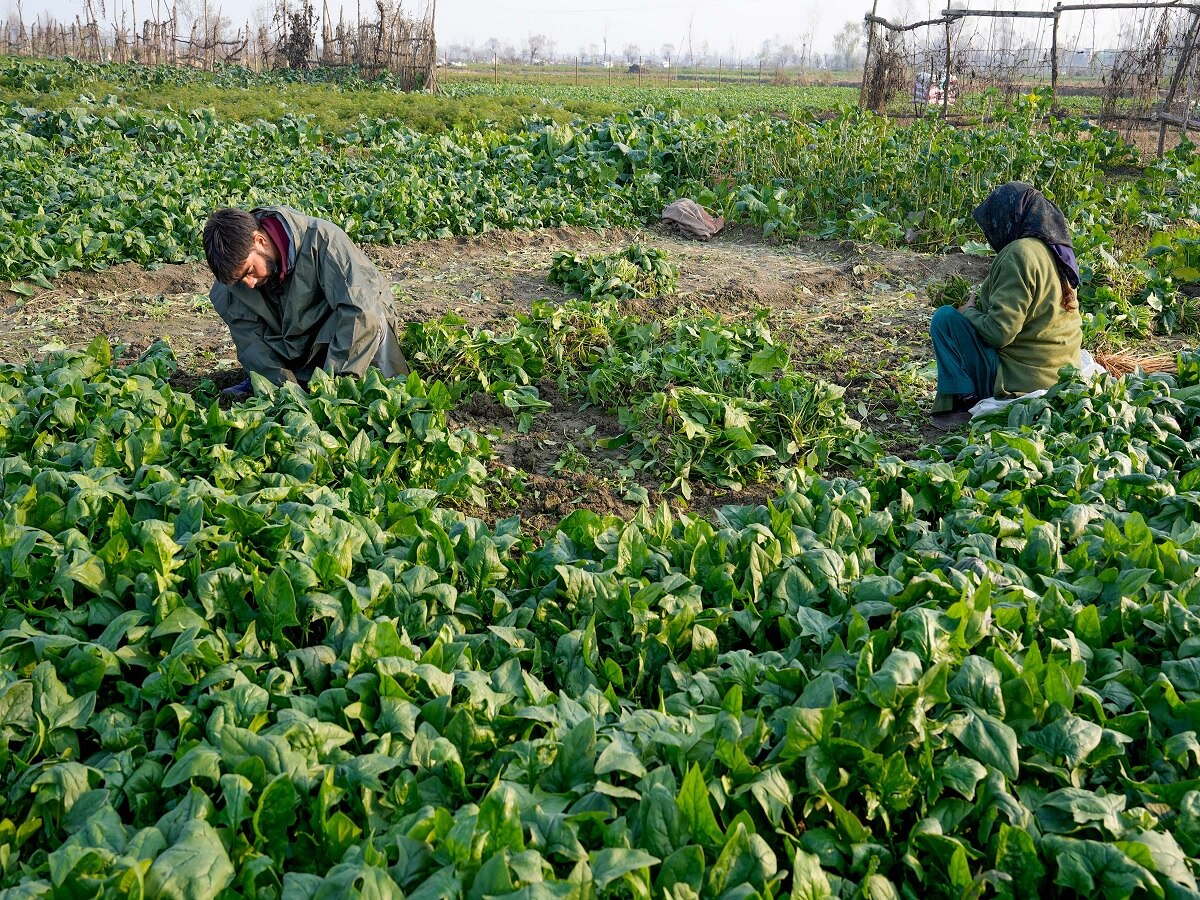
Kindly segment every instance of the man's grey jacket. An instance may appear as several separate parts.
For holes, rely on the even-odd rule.
[[[334,374],[362,376],[374,364],[386,378],[409,371],[397,341],[399,327],[389,283],[339,226],[280,205],[251,210],[258,221],[270,215],[283,225],[290,239],[285,276],[276,303],[255,287],[214,283],[210,293],[212,304],[230,329],[241,365],[248,371],[258,372],[279,385],[287,381],[307,382],[315,368],[322,367]]]

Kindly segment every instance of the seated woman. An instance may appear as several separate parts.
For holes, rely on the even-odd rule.
[[[993,190],[973,214],[996,255],[978,294],[956,309],[948,305],[935,311],[930,328],[937,365],[937,392],[932,410],[935,424],[946,428],[967,420],[970,407],[985,397],[1014,397],[1055,384],[1060,367],[1080,364],[1082,326],[1075,293],[1080,276],[1063,212],[1031,185],[1011,181]]]

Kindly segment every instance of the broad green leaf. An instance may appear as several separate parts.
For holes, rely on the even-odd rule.
[[[1144,845],[1148,848],[1153,865],[1153,870],[1166,877],[1176,884],[1195,893],[1198,889],[1196,877],[1189,865],[1189,859],[1174,837],[1170,832],[1144,831],[1132,838],[1132,842]]]
[[[147,897],[175,900],[204,900],[217,897],[234,879],[235,870],[215,829],[205,821],[193,820],[184,826],[177,841],[157,856],[146,874]]]
[[[22,730],[27,731],[32,728],[34,720],[33,709],[34,692],[32,681],[20,680],[11,683],[0,692],[0,726],[10,727],[19,726]]]
[[[1098,896],[1123,900],[1138,895],[1160,898],[1164,896],[1163,889],[1150,872],[1113,845],[1091,840],[1080,840],[1050,834],[1041,841],[1042,852],[1057,864],[1057,872],[1054,883],[1083,895]]]
[[[794,707],[786,711],[786,736],[781,748],[781,755],[788,761],[802,756],[811,748],[818,745],[828,737],[836,720],[836,708],[830,707],[819,709],[803,707]]]
[[[501,851],[490,856],[477,872],[467,895],[468,900],[482,900],[486,897],[512,893],[515,889],[510,870],[507,851]]]
[[[762,888],[776,875],[777,861],[773,852],[761,836],[748,831],[744,822],[738,822],[732,830],[725,844],[708,874],[708,883],[714,895],[719,896],[729,889],[747,884]]]
[[[1115,836],[1119,835],[1122,829],[1119,816],[1126,808],[1126,800],[1123,795],[1115,794],[1104,796],[1082,789],[1069,787],[1057,790],[1046,796],[1036,808],[1035,814],[1043,830],[1056,833],[1071,833],[1086,827],[1098,828]]]
[[[680,849],[686,835],[683,817],[674,796],[665,785],[654,784],[643,792],[638,808],[637,822],[639,827],[637,845],[660,858],[668,859]]]
[[[958,671],[950,681],[947,687],[950,698],[961,706],[977,709],[995,716],[1003,717],[1005,712],[1000,673],[992,662],[980,656],[970,655],[963,660]]]
[[[259,797],[252,821],[255,834],[261,842],[260,849],[273,857],[278,864],[285,858],[290,831],[296,821],[298,797],[295,787],[288,775],[280,775],[270,781]]]
[[[678,885],[686,886],[698,895],[704,882],[705,868],[705,858],[703,849],[697,845],[691,844],[677,850],[664,860],[655,881],[655,890],[665,896]]]
[[[589,854],[592,878],[601,891],[613,882],[629,873],[646,869],[659,863],[660,859],[640,850],[620,848],[606,848]]]
[[[494,853],[505,851],[519,853],[525,850],[525,843],[518,795],[512,786],[504,782],[499,782],[488,794],[481,803],[475,825],[476,833],[485,838],[487,847]]]
[[[286,571],[282,568],[276,568],[268,576],[261,590],[255,592],[262,632],[266,634],[273,642],[281,642],[283,629],[299,625],[295,593]]]
[[[314,900],[335,900],[347,897],[360,897],[364,900],[402,900],[415,898],[427,900],[442,897],[455,896],[461,887],[459,880],[447,869],[440,870],[407,896],[384,869],[356,861],[339,863],[328,872],[312,896]]]
[[[712,809],[709,794],[702,774],[698,765],[693,764],[685,776],[676,799],[680,811],[692,837],[704,846],[713,849],[724,846],[725,840]]]
[[[1077,767],[1100,745],[1105,731],[1100,726],[1073,715],[1066,715],[1037,732],[1032,733],[1025,739],[1029,745],[1041,750],[1054,760],[1059,761],[1070,770]]]
[[[613,737],[597,759],[595,769],[596,775],[604,775],[615,771],[624,772],[636,778],[640,778],[646,774],[645,766],[629,744],[623,737],[618,735]]]
[[[1035,895],[1045,873],[1045,868],[1039,858],[1033,837],[1025,830],[1001,823],[997,840],[996,867],[1011,877],[1011,895],[1015,898]]]
[[[819,856],[797,849],[793,862],[791,900],[832,900],[833,895],[829,880],[821,866]]]
[[[162,787],[169,788],[182,784],[196,778],[203,778],[215,785],[221,778],[221,758],[219,752],[204,744],[198,744],[183,755],[169,768],[162,782]]]
[[[958,739],[969,754],[983,764],[994,767],[1009,778],[1015,780],[1019,774],[1018,745],[1016,735],[1012,728],[989,714],[980,710],[973,710],[958,718],[950,727],[951,733]]]

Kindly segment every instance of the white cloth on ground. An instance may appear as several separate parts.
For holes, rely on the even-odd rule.
[[[1002,399],[992,398],[985,398],[970,408],[969,412],[973,418],[1001,409],[1014,402],[1039,397],[1046,393],[1045,388],[1013,398]],[[1086,349],[1081,349],[1080,372],[1085,379],[1090,380],[1095,374],[1107,374],[1106,370],[1100,366]]]

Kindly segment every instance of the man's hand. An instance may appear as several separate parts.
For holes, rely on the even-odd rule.
[[[965,302],[957,308],[961,312],[975,307],[977,299],[975,295],[971,295]]]
[[[239,402],[248,398],[252,395],[253,391],[251,380],[248,376],[245,380],[229,387],[222,389],[221,394],[235,402]]]

